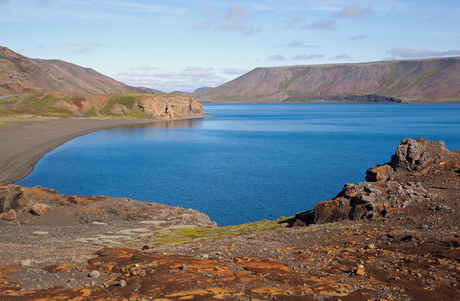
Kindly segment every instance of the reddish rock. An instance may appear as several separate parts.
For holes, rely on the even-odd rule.
[[[7,212],[3,213],[2,219],[3,219],[7,221],[12,221],[16,220],[17,216],[17,215],[15,211],[16,210],[11,209]]]
[[[366,171],[366,178],[365,176],[366,181],[371,182],[375,182],[381,180],[385,180],[388,178],[389,174],[392,169],[389,165],[385,164],[386,165],[376,165],[374,166],[370,169]]]
[[[30,212],[34,215],[41,216],[51,210],[45,205],[43,204],[36,204],[31,207]]]

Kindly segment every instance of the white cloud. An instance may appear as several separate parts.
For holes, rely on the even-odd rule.
[[[226,11],[224,16],[214,18],[205,22],[197,23],[192,26],[192,30],[201,29],[208,29],[213,28],[217,30],[227,30],[242,31],[249,35],[262,31],[258,28],[255,28],[246,24],[249,17],[247,13],[250,9],[250,7],[239,4],[234,4],[227,6]]]
[[[214,76],[214,68],[205,68],[193,66],[187,66],[181,73],[181,75],[185,76],[196,77],[210,77]]]
[[[370,16],[374,13],[373,12],[370,8],[370,7],[361,8],[356,5],[352,4],[349,4],[342,8],[339,12],[333,14],[334,17],[341,18],[356,19]]]
[[[307,45],[302,42],[303,41],[293,40],[295,41],[291,41],[289,44],[285,45],[289,47],[300,48],[313,48],[318,46],[312,45]]]
[[[287,59],[280,54],[275,54],[277,55],[270,55],[267,59],[267,61],[286,61]]]
[[[347,59],[351,59],[351,57],[346,54],[341,54],[334,57],[332,57],[330,58],[334,60]]]
[[[298,55],[294,57],[293,56],[293,60],[307,60],[323,58],[324,56],[325,55],[316,54],[313,54],[309,55]]]
[[[306,26],[306,28],[310,29],[329,30],[335,30],[337,27],[337,22],[334,20],[319,20],[315,21]]]
[[[224,74],[229,74],[234,75],[238,69],[224,69],[219,72],[213,68],[207,67],[189,66],[179,72],[168,70],[162,70],[159,68],[150,66],[146,64],[141,66],[149,66],[149,69],[158,71],[152,72],[143,72],[137,67],[132,67],[127,70],[121,71],[115,74],[116,79],[127,84],[138,87],[146,87],[167,92],[177,91],[192,92],[201,87],[216,87],[229,81],[229,79],[221,75]],[[242,72],[246,70],[238,70]]]
[[[454,49],[446,51],[438,51],[422,50],[410,49],[405,47],[401,47],[399,48],[394,48],[390,50],[389,49],[386,53],[392,57],[390,58],[416,58],[435,57],[456,56],[460,56],[460,50],[456,49]]]
[[[371,36],[365,35],[360,35],[356,36],[351,36],[350,39],[355,40],[361,40],[369,38]]]

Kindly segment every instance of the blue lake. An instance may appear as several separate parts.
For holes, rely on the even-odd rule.
[[[387,163],[401,140],[406,137],[415,139],[419,136],[432,140],[444,140],[448,149],[460,151],[460,106],[452,105],[338,104],[229,104],[225,105],[204,105],[205,113],[215,116],[196,120],[160,122],[104,130],[74,139],[45,155],[36,165],[34,171],[16,184],[30,187],[38,185],[55,189],[61,194],[82,195],[106,195],[196,209],[206,213],[220,225],[232,225],[266,219],[275,219],[312,208],[317,202],[333,198],[347,182],[364,182],[365,171],[373,165]]]

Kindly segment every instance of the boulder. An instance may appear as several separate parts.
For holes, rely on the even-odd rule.
[[[386,181],[381,180],[373,183],[367,182],[356,184],[349,184],[345,185],[342,191],[333,200],[317,203],[314,210],[314,224],[321,224],[346,220],[371,219],[381,216],[385,217],[389,213],[398,208],[404,208],[412,202],[419,202],[431,198],[426,189],[419,183],[408,182],[404,184],[394,181]]]
[[[19,211],[30,205],[30,202],[27,196],[24,194],[25,190],[20,186],[10,184],[5,186],[0,186],[0,213],[7,212],[11,209],[17,210]]]
[[[31,213],[34,215],[41,216],[50,211],[50,207],[44,204],[36,204],[31,207],[30,212]]]
[[[8,212],[4,212],[2,216],[2,220],[3,219],[7,221],[12,221],[16,220],[17,216],[17,215],[14,209],[10,209]]]
[[[416,171],[424,169],[429,165],[439,161],[453,160],[453,155],[445,146],[444,141],[431,141],[419,137],[415,140],[407,138],[403,139],[396,150],[395,155],[393,155],[389,164],[397,171],[407,170],[408,171]]]
[[[391,174],[393,173],[393,171],[392,167],[387,164],[383,164],[385,165],[376,165],[366,171],[366,178],[365,176],[366,181],[370,182],[374,182],[388,179]]]

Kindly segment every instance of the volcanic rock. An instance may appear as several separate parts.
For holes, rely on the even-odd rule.
[[[22,187],[15,185],[9,185],[5,186],[0,186],[0,213],[7,212],[11,209],[19,210],[24,208],[30,205],[30,202],[27,196],[24,195],[24,190]]]
[[[425,168],[430,164],[440,161],[452,160],[453,156],[445,146],[444,141],[430,141],[420,137],[415,140],[407,138],[403,139],[398,147],[394,155],[392,156],[390,165],[397,171],[404,170],[412,171],[417,170],[421,170]]]
[[[352,220],[369,219],[386,216],[396,209],[404,208],[413,202],[420,202],[428,200],[433,200],[436,196],[429,193],[425,187],[418,181],[418,177],[441,169],[447,164],[456,164],[457,160],[455,154],[446,149],[443,141],[429,141],[420,137],[415,140],[407,138],[403,139],[391,159],[390,163],[374,166],[366,172],[366,182],[355,184],[346,184],[341,192],[332,200],[317,203],[314,210],[314,220],[310,219],[312,213],[295,217],[309,224],[321,224],[340,221],[348,219]]]
[[[36,204],[31,207],[30,212],[34,215],[40,216],[45,214],[46,212],[50,211],[49,207],[44,204]]]
[[[2,220],[3,219],[7,221],[12,221],[16,220],[17,216],[16,211],[15,213],[14,209],[10,209],[8,212],[4,212],[2,216]]]

